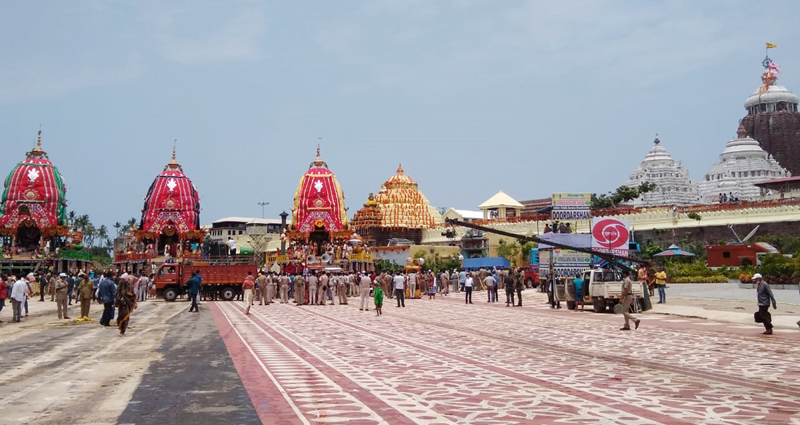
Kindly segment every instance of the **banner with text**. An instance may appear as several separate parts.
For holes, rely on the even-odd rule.
[[[552,196],[552,205],[551,218],[554,220],[587,220],[591,218],[591,194],[554,193]]]
[[[574,277],[583,271],[591,268],[591,254],[565,249],[560,249],[554,248],[552,251],[553,271],[556,277]],[[549,277],[550,273],[550,260],[551,250],[539,250],[540,272],[540,277]]]
[[[592,249],[598,251],[610,253],[614,255],[627,257],[629,254],[629,220],[604,217],[596,217],[592,219]]]

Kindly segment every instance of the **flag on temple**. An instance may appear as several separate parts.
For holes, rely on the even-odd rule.
[[[770,43],[766,43],[766,48],[769,49],[774,48],[778,48],[779,46],[775,44]]]

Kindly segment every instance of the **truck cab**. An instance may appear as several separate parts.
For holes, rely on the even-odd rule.
[[[621,271],[606,269],[590,269],[583,272],[581,276],[583,282],[583,304],[591,303],[594,311],[600,313],[609,310],[619,315],[622,311],[621,297],[622,277]],[[574,278],[559,278],[557,281],[555,295],[559,301],[566,301],[568,309],[574,309],[580,300],[575,300]],[[632,287],[638,310],[645,311],[650,309],[649,292],[642,282],[634,281]]]

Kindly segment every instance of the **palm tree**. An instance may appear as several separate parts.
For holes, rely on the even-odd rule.
[[[86,233],[86,228],[91,224],[88,215],[84,214],[85,215],[76,216],[75,221],[73,226],[75,230],[83,231],[81,232]]]
[[[113,226],[116,230],[116,236],[119,237],[122,226],[123,225],[119,222],[116,222]]]
[[[137,222],[138,221],[134,218],[130,218],[132,219],[129,219],[125,226],[126,232],[128,231],[135,230]]]
[[[73,226],[74,224],[76,216],[76,214],[74,211],[70,211],[68,214],[68,224],[69,226]],[[74,227],[73,228],[73,230],[75,230]]]
[[[97,230],[96,235],[96,236],[103,244],[108,238],[108,230],[106,226],[107,225],[101,225],[101,227]]]
[[[93,243],[96,236],[96,230],[92,224],[88,222],[88,225],[84,227],[83,231],[84,235],[84,246],[88,248],[89,247],[93,246]]]

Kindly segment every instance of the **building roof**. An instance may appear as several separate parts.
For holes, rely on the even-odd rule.
[[[635,206],[686,205],[696,204],[698,197],[697,186],[691,182],[688,169],[684,169],[680,161],[675,161],[662,145],[657,135],[651,147],[643,160],[634,170],[623,185],[631,187],[635,187],[646,182],[656,184],[655,190],[643,194],[632,202]]]
[[[477,208],[482,209],[488,209],[502,207],[520,208],[524,208],[524,205],[514,199],[502,191],[500,191],[483,203]]]
[[[457,213],[465,219],[483,219],[483,213],[480,211],[464,210],[452,208],[450,209],[454,211]]]
[[[785,87],[780,85],[769,85],[767,90],[765,91],[760,88],[750,95],[745,102],[745,108],[761,104],[777,103],[779,102],[798,103],[799,99],[797,95],[794,94]]]
[[[47,229],[66,224],[66,200],[65,195],[67,188],[60,173],[50,160],[41,147],[41,131],[39,131],[36,146],[26,154],[26,159],[16,165],[6,179],[0,202],[0,226],[5,228],[16,229],[27,222],[32,222],[43,232]]]
[[[787,176],[787,172],[778,162],[762,149],[757,141],[747,136],[744,127],[740,124],[737,138],[729,141],[720,157],[708,170],[703,181],[699,183],[700,198],[707,202],[712,201],[722,193],[731,193],[743,200],[757,200],[761,195],[760,190],[755,184],[769,177],[778,178]]]
[[[259,225],[276,224],[280,224],[282,223],[281,219],[268,219],[260,218],[238,217],[226,217],[214,221],[213,223],[215,224],[227,222],[234,222],[239,223]]]
[[[140,225],[140,230],[156,234],[169,233],[169,229],[174,229],[180,234],[197,230],[200,225],[199,221],[200,211],[200,198],[197,190],[193,183],[184,173],[182,168],[176,159],[176,152],[173,146],[172,159],[156,177],[147,192]]]

